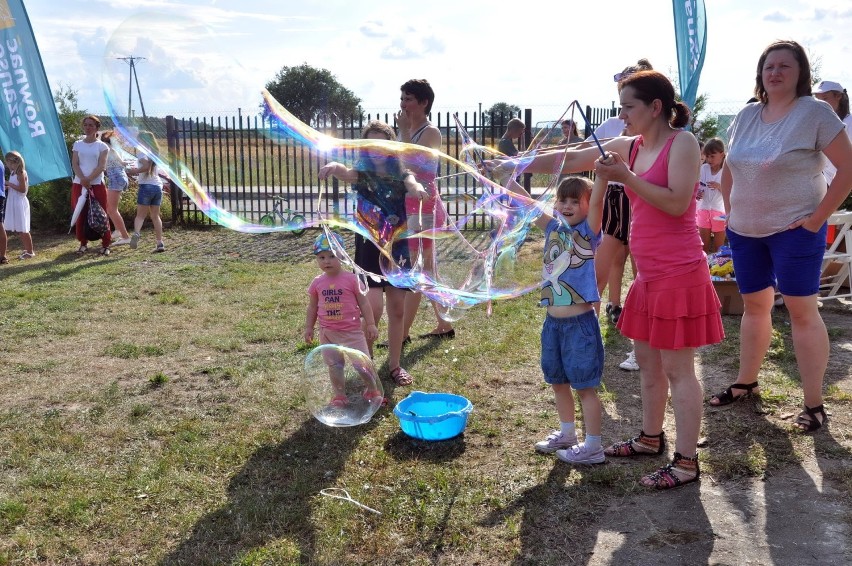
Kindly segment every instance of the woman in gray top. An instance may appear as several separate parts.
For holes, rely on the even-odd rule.
[[[741,320],[739,372],[735,383],[710,399],[711,406],[725,405],[757,392],[759,370],[772,338],[771,316],[776,283],[790,314],[793,342],[804,393],[804,408],[795,423],[802,431],[810,432],[819,429],[827,419],[823,406],[822,389],[829,351],[827,331],[819,313],[817,301],[822,260],[826,241],[826,221],[850,192],[852,185],[852,144],[843,131],[843,124],[827,103],[812,98],[810,65],[803,47],[792,41],[777,41],[767,47],[758,61],[755,92],[758,101],[747,106],[739,113],[729,129],[730,145],[722,175],[722,191],[728,216],[728,236],[732,249],[737,282],[745,304],[745,311]],[[839,170],[829,186],[821,173],[827,157]]]

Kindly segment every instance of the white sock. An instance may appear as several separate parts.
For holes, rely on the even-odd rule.
[[[567,423],[562,421],[560,424],[563,436],[575,436],[576,434],[575,426],[575,422],[571,422]]]
[[[601,448],[601,442],[602,436],[598,435],[599,436],[590,435],[586,434],[584,441],[584,446],[591,450],[597,450]]]

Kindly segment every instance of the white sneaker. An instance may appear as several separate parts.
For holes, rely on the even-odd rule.
[[[535,446],[536,451],[543,453],[552,453],[560,449],[567,449],[577,444],[577,440],[576,435],[564,436],[560,430],[555,430],[544,440],[536,443]]]
[[[557,450],[556,453],[557,458],[565,462],[573,464],[602,464],[606,460],[602,446],[594,450],[586,448],[585,443],[563,450]]]
[[[118,237],[120,238],[114,240],[111,245],[125,245],[130,243],[131,242],[131,238],[130,237],[126,238],[122,238]]]
[[[620,368],[627,371],[639,371],[640,369],[635,357],[635,351],[630,351],[627,356],[625,360],[619,364]]]

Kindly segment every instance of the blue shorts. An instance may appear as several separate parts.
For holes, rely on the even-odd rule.
[[[827,224],[824,224],[816,234],[802,227],[784,231],[764,237],[758,238],[739,235],[728,229],[727,237],[731,247],[736,280],[741,293],[745,294],[757,292],[777,284],[779,293],[790,296],[810,296],[818,293],[822,262],[826,245]]]
[[[544,322],[541,334],[541,365],[545,382],[551,384],[560,384],[569,383],[574,390],[600,386],[604,365],[604,348],[597,316],[594,309],[578,316],[562,318],[557,318],[547,315]]]
[[[162,201],[163,191],[161,186],[152,184],[141,184],[139,186],[137,200],[137,205],[152,206],[160,206]]]

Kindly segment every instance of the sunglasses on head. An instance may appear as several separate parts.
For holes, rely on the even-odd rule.
[[[614,75],[613,78],[614,82],[619,82],[627,78],[632,75],[635,71],[624,71]]]

